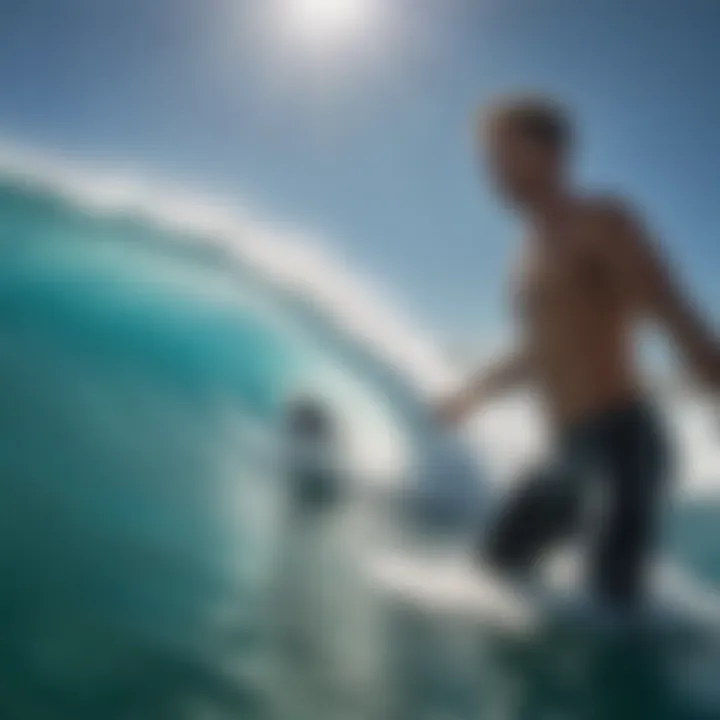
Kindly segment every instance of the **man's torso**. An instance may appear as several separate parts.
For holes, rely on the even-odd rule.
[[[576,422],[634,400],[638,389],[634,358],[632,333],[634,317],[632,303],[612,261],[612,245],[616,238],[608,237],[591,205],[582,201],[573,207],[552,227],[537,230],[526,242],[515,286],[516,307],[526,345],[533,358],[541,390],[555,421],[560,425]]]

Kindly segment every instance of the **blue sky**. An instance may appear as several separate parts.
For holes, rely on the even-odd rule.
[[[574,109],[582,126],[581,178],[596,185],[629,192],[647,213],[708,311],[720,311],[718,222],[720,206],[720,2],[707,0],[385,0],[393,9],[393,31],[357,55],[358,73],[337,71],[348,58],[326,56],[320,69],[289,51],[279,35],[258,36],[253,13],[273,0],[0,0],[0,136],[67,153],[116,158],[150,167],[195,186],[233,192],[270,215],[322,231],[339,251],[447,337],[496,334],[506,322],[502,278],[514,231],[512,220],[490,196],[476,168],[470,128],[475,107],[496,92],[530,88],[555,93]],[[272,81],[264,71],[275,63]]]

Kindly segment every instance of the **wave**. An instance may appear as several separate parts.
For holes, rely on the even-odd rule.
[[[3,674],[17,675],[17,690],[2,701],[8,717],[54,693],[78,715],[74,702],[84,696],[97,716],[105,716],[107,693],[130,673],[187,672],[199,682],[218,677],[218,665],[243,661],[241,678],[234,674],[221,694],[237,696],[248,663],[260,662],[261,651],[241,651],[227,639],[241,636],[256,647],[273,559],[284,524],[280,456],[258,451],[260,438],[271,449],[284,401],[293,392],[310,390],[325,397],[347,427],[349,467],[355,477],[399,477],[413,447],[426,448],[434,432],[424,400],[452,376],[432,342],[310,237],[255,218],[236,204],[182,191],[141,178],[103,172],[14,147],[0,148],[0,392],[0,512],[3,535],[0,562],[9,591],[0,610],[4,641],[0,661]],[[70,673],[83,685],[60,681]],[[102,647],[103,663],[92,661]]]
[[[100,170],[95,163],[73,161],[13,144],[0,144],[0,174],[6,188],[57,203],[66,203],[66,210],[145,228],[145,233],[125,233],[125,242],[152,243],[192,263],[199,261],[234,278],[233,294],[245,285],[245,294],[264,297],[264,313],[300,318],[304,332],[314,331],[317,340],[333,346],[346,363],[390,395],[390,406],[406,411],[405,422],[416,422],[427,413],[425,402],[460,381],[458,367],[448,361],[437,342],[368,279],[334,256],[320,236],[257,216],[234,199],[211,196],[159,181],[147,173]],[[500,479],[510,475],[517,466],[541,452],[545,437],[531,403],[522,400],[503,403],[477,423],[469,435]],[[700,492],[711,492],[720,473],[717,444],[707,437],[712,418],[706,402],[686,392],[668,402],[670,421],[680,437],[685,487]]]
[[[379,289],[334,257],[318,237],[294,228],[257,218],[233,200],[207,196],[154,181],[147,176],[103,172],[65,160],[56,160],[29,150],[0,144],[0,174],[17,187],[21,186],[68,200],[80,209],[109,216],[133,217],[157,228],[170,231],[163,240],[192,249],[214,257],[216,262],[227,262],[239,270],[252,271],[256,278],[312,303],[326,317],[384,361],[398,369],[421,388],[431,390],[452,381],[454,374],[428,335],[398,311],[397,306],[382,298]]]
[[[0,594],[0,672],[8,681],[0,710],[5,717],[181,717],[261,715],[267,696],[267,616],[274,612],[271,576],[284,542],[303,559],[300,588],[337,609],[338,635],[348,640],[334,669],[345,668],[345,648],[364,646],[348,610],[362,595],[339,587],[355,552],[377,539],[367,530],[360,540],[347,526],[325,528],[288,539],[281,461],[273,443],[285,398],[301,390],[320,394],[338,413],[348,431],[348,470],[362,484],[414,483],[428,490],[429,503],[468,510],[479,504],[484,462],[501,484],[544,446],[541,427],[523,398],[497,407],[468,432],[475,450],[436,431],[427,409],[427,399],[458,381],[434,340],[373,285],[335,258],[318,237],[257,217],[235,201],[204,197],[136,173],[111,172],[9,145],[0,148],[0,312],[0,568],[8,591]],[[688,402],[669,413],[688,436],[692,489],[711,487],[720,465],[697,403]],[[692,516],[682,529],[685,545],[697,540],[697,522],[712,528],[716,515]],[[717,568],[717,555],[706,541],[699,550],[704,567]],[[305,609],[293,600],[289,615],[302,616]]]

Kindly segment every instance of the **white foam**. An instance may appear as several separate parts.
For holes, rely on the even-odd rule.
[[[153,224],[176,232],[179,239],[213,246],[239,264],[251,267],[270,281],[310,299],[330,321],[361,343],[379,358],[407,376],[420,392],[434,393],[452,383],[455,374],[427,335],[385,298],[373,282],[354,271],[334,256],[321,237],[294,227],[280,224],[258,216],[236,200],[209,196],[154,179],[146,173],[131,171],[112,172],[101,168],[95,163],[66,159],[16,144],[0,142],[0,174],[38,189],[45,190],[76,204],[85,211],[106,214],[131,214]]]

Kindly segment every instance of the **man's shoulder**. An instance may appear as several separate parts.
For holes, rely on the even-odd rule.
[[[587,222],[595,222],[603,226],[607,223],[614,225],[619,224],[634,223],[637,213],[633,204],[628,198],[616,194],[598,193],[583,197],[579,203],[580,214]]]
[[[640,264],[647,262],[654,252],[650,240],[651,236],[644,220],[636,209],[627,199],[616,195],[599,194],[587,199],[585,207],[584,224],[586,231],[585,236],[595,256],[614,267],[622,267],[625,273],[629,267],[636,267]]]
[[[581,223],[584,228],[584,235],[590,244],[598,252],[603,255],[619,253],[623,255],[638,245],[645,235],[644,224],[638,212],[630,201],[622,196],[606,194],[597,194],[584,199],[581,211]]]

